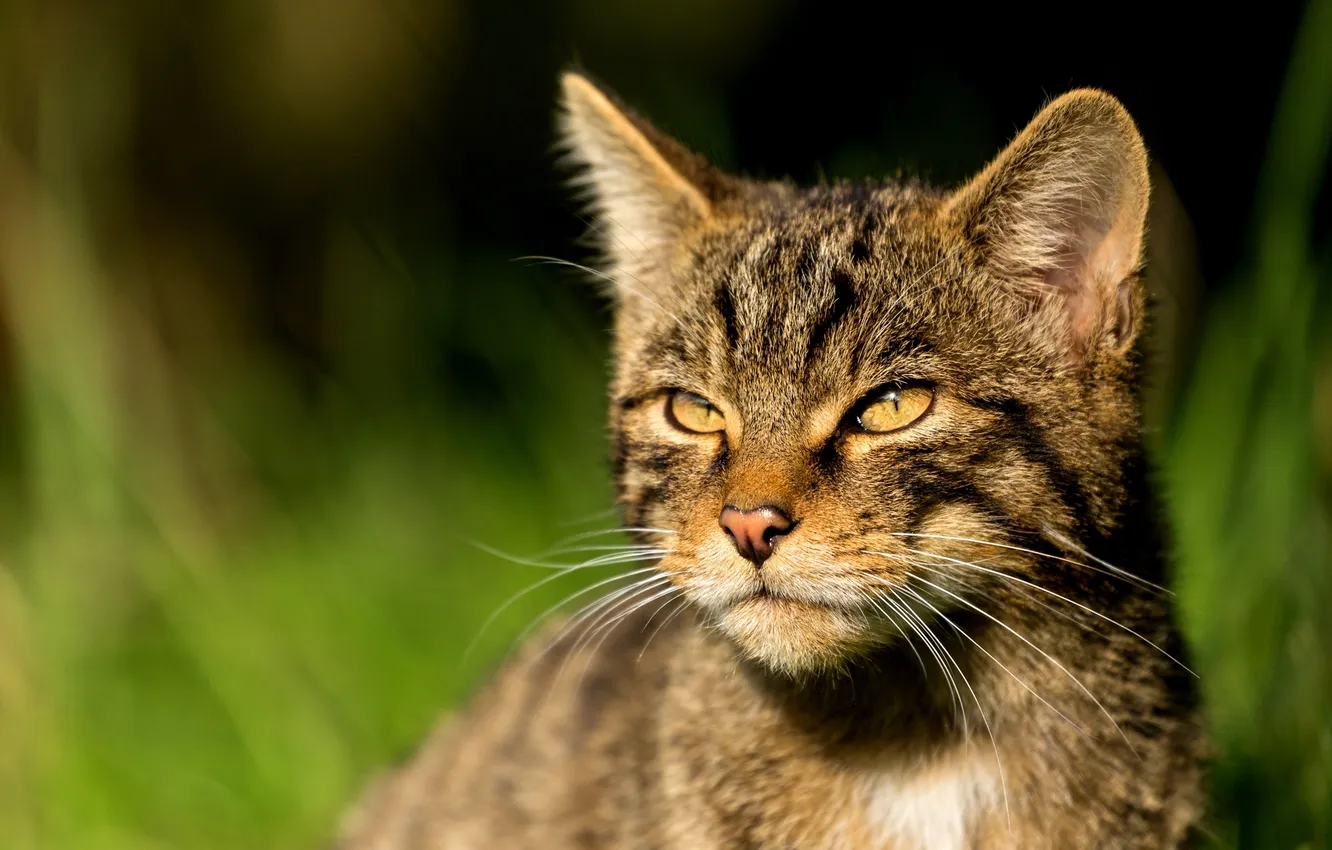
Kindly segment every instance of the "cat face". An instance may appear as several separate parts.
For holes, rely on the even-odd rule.
[[[619,495],[628,523],[668,551],[659,566],[694,606],[748,658],[788,674],[830,668],[941,619],[949,621],[1011,586],[1001,575],[1049,579],[1050,560],[1035,554],[1038,541],[1074,548],[1112,530],[1124,496],[1123,466],[1138,445],[1132,346],[1142,299],[1136,280],[1147,192],[1145,155],[1133,123],[1113,99],[1093,91],[1070,94],[1050,105],[986,171],[956,193],[894,183],[797,188],[724,176],[620,107],[584,79],[565,78],[566,134],[597,217],[617,309],[616,364],[610,411]]]

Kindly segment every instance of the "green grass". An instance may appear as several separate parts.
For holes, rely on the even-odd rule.
[[[1311,5],[1278,107],[1254,218],[1253,259],[1211,311],[1191,385],[1170,435],[1164,459],[1181,556],[1178,583],[1187,630],[1195,646],[1219,759],[1214,776],[1218,818],[1227,843],[1245,846],[1327,846],[1332,840],[1332,621],[1325,613],[1332,596],[1332,469],[1328,467],[1329,419],[1318,423],[1315,399],[1320,382],[1326,395],[1332,325],[1327,285],[1332,267],[1313,230],[1316,194],[1324,176],[1332,127],[1332,2]]]

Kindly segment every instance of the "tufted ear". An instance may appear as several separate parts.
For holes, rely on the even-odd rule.
[[[680,237],[706,222],[713,215],[715,202],[724,194],[731,180],[701,158],[618,104],[614,98],[577,73],[567,72],[562,76],[562,107],[560,129],[571,160],[580,169],[574,184],[584,189],[602,246],[614,268],[637,274],[658,264]]]
[[[1143,247],[1149,188],[1146,150],[1132,118],[1115,98],[1097,90],[1073,90],[1048,104],[989,166],[948,200],[945,209],[997,275],[1031,298],[1047,329],[1071,360],[1089,358],[1100,348],[1122,356],[1130,348],[1139,328],[1142,299],[1138,277]]]

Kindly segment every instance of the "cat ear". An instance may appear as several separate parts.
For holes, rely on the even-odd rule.
[[[1130,348],[1138,329],[1142,298],[1139,281],[1149,190],[1147,157],[1142,139],[1130,115],[1114,97],[1099,91],[1086,89],[1070,92],[1049,103],[986,169],[949,199],[945,208],[993,270],[1030,298],[1069,358],[1088,358],[1100,347],[1121,355]]]
[[[707,162],[620,105],[611,96],[577,73],[567,72],[562,77],[562,108],[560,129],[571,160],[580,169],[574,185],[585,190],[595,222],[594,227],[614,268],[644,271],[661,262],[664,253],[688,231],[706,222],[713,214],[714,204],[725,190],[728,180]]]

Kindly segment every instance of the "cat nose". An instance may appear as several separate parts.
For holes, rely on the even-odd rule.
[[[720,512],[719,523],[724,532],[731,538],[738,552],[759,567],[772,555],[774,541],[789,532],[794,524],[786,513],[777,507],[769,505],[750,510],[744,510],[728,505]]]

